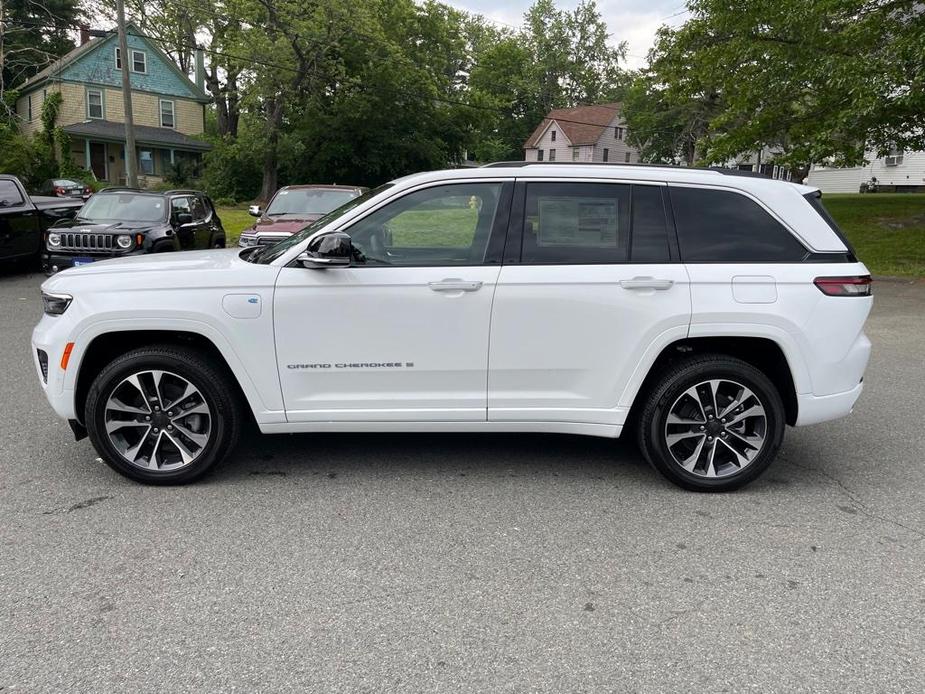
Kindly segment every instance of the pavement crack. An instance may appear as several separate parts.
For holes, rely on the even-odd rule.
[[[860,497],[856,492],[835,476],[823,470],[797,463],[787,458],[780,456],[781,460],[790,465],[817,475],[834,483],[841,491],[855,506],[857,513],[873,520],[877,520],[905,530],[921,539],[925,539],[925,532],[889,517],[881,515],[872,510]]]

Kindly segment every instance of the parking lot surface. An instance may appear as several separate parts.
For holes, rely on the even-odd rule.
[[[629,442],[552,435],[249,435],[231,460],[201,483],[179,488],[146,488],[122,478],[98,461],[89,441],[74,442],[69,428],[53,414],[41,393],[30,355],[29,336],[41,313],[40,276],[6,271],[0,284],[0,690],[38,692],[312,691],[317,692],[662,692],[669,691],[922,692],[925,673],[925,282],[878,281],[868,333],[875,346],[863,396],[851,418],[788,431],[779,459],[755,485],[731,495],[703,495],[678,490],[649,468]]]

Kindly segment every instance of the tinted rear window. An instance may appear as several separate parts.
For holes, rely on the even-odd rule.
[[[670,194],[678,235],[682,262],[736,262],[799,262],[806,256],[807,250],[790,232],[754,201],[743,195],[729,191],[671,186]]]

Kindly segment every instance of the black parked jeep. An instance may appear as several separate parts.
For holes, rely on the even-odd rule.
[[[74,219],[60,221],[47,230],[45,241],[46,251],[42,254],[43,268],[48,275],[67,268],[110,258],[147,253],[216,248],[225,247],[225,233],[211,200],[201,192],[189,190],[175,190],[164,192],[152,192],[126,188],[109,188],[94,194]]]

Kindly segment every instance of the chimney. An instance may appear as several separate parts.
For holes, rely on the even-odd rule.
[[[194,57],[195,67],[194,82],[199,89],[204,91],[205,87],[204,53],[201,46],[197,46]]]
[[[80,38],[80,45],[82,46],[90,41],[90,35],[89,26],[86,24],[79,24]]]

